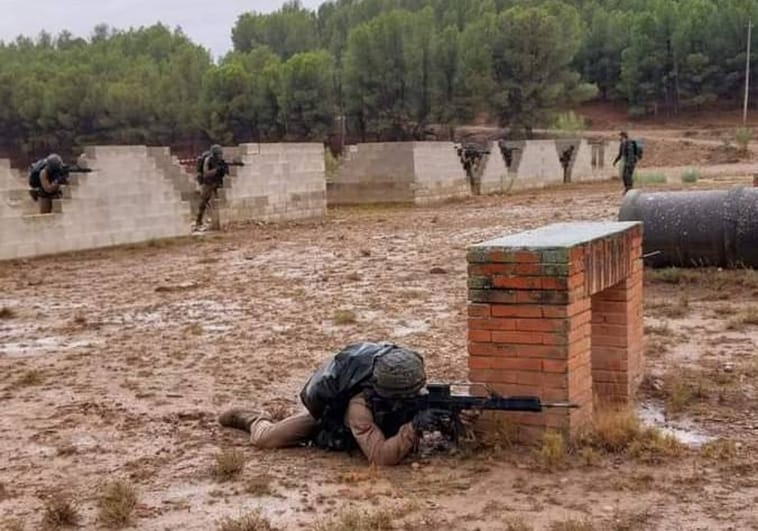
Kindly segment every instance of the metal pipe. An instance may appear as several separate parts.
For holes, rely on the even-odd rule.
[[[634,190],[626,194],[619,213],[619,221],[643,221],[643,253],[646,257],[645,264],[654,267],[672,266],[685,267],[758,267],[758,188],[736,187],[729,190],[648,193]]]

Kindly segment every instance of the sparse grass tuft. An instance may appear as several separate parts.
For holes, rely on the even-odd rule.
[[[728,330],[742,330],[748,325],[758,325],[758,306],[749,306],[747,309],[731,318],[727,321],[726,328]]]
[[[717,439],[717,440],[709,442],[703,445],[700,450],[701,455],[706,458],[722,461],[731,461],[737,456],[738,452],[735,442],[723,439]]]
[[[245,456],[243,452],[236,450],[227,450],[216,454],[213,471],[213,475],[220,481],[228,481],[238,477],[244,468],[245,464]]]
[[[314,527],[314,531],[381,531],[393,529],[392,520],[389,512],[385,511],[368,512],[352,509],[348,509],[342,511],[338,516],[330,520],[320,522]]]
[[[334,323],[338,325],[342,325],[353,324],[357,322],[357,317],[354,311],[348,310],[338,310],[334,312],[333,319]]]
[[[352,281],[360,281],[362,277],[361,276],[360,274],[356,272],[352,272],[346,276],[347,280]]]
[[[695,183],[699,180],[700,176],[700,171],[694,168],[687,168],[681,175],[681,179],[683,183]]]
[[[697,374],[690,371],[675,370],[668,373],[664,378],[664,391],[666,395],[666,410],[670,413],[678,413],[683,411],[688,407],[697,402],[708,398],[709,394],[708,384],[704,379],[702,374]]]
[[[0,520],[0,529],[3,529],[5,531],[24,531],[25,527],[24,523],[19,519],[13,518],[8,519]]]
[[[261,474],[249,478],[245,483],[245,492],[253,496],[266,496],[271,495],[275,492],[272,487],[273,478],[266,474]]]
[[[679,284],[682,280],[683,274],[681,269],[674,267],[669,267],[661,269],[651,270],[648,273],[648,280],[661,282],[671,284]]]
[[[534,527],[526,523],[523,518],[519,517],[512,517],[504,521],[504,531],[533,531]]]
[[[68,527],[74,527],[78,525],[80,518],[77,505],[71,497],[62,493],[56,493],[49,498],[45,504],[41,529],[52,530]]]
[[[738,146],[741,153],[745,155],[748,151],[748,147],[753,135],[752,129],[747,127],[741,127],[736,129],[735,134],[735,140]]]
[[[121,528],[130,525],[133,517],[133,513],[137,504],[137,493],[134,487],[128,482],[121,480],[118,480],[107,483],[103,488],[101,497],[98,501],[98,519],[105,527],[112,528]]]
[[[518,426],[513,422],[502,415],[498,415],[493,418],[487,420],[487,429],[482,431],[481,433],[477,431],[478,442],[484,447],[496,450],[508,450],[513,448],[518,442]]]
[[[217,531],[275,531],[278,529],[270,523],[270,521],[258,510],[252,512],[235,519],[233,518],[225,518],[218,523]]]
[[[636,459],[645,462],[657,462],[666,457],[678,457],[684,449],[674,437],[662,434],[658,429],[643,427],[634,412],[629,408],[622,408],[605,406],[598,408],[595,413],[594,428],[593,432],[584,437],[584,444],[609,453],[618,454],[625,453]]]
[[[554,470],[565,465],[567,457],[567,451],[565,441],[561,433],[548,431],[543,434],[540,448],[537,453],[538,460],[541,466],[549,470]]]
[[[36,386],[41,385],[44,381],[44,374],[40,370],[32,369],[24,372],[15,382],[14,387],[18,388]]]
[[[634,183],[639,185],[650,184],[665,184],[667,180],[665,175],[661,173],[635,173],[633,179]]]
[[[11,319],[16,317],[16,312],[12,308],[5,306],[1,307],[0,308],[0,319]]]
[[[600,458],[599,454],[594,448],[590,447],[583,447],[579,452],[579,456],[583,465],[587,467],[591,467],[595,466],[598,462]]]
[[[570,519],[560,521],[555,521],[550,524],[549,531],[594,531],[596,529],[589,519]]]

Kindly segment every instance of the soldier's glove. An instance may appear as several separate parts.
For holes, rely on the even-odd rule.
[[[417,433],[439,431],[452,421],[450,414],[448,411],[436,409],[426,409],[416,413],[412,420],[412,426]]]

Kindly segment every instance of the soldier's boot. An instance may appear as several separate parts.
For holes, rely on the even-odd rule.
[[[261,412],[253,410],[241,408],[234,408],[226,411],[219,416],[218,420],[221,426],[238,429],[249,433],[251,424],[257,420],[262,416]]]

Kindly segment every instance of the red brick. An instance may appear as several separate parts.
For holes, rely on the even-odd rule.
[[[597,299],[593,296],[592,306],[592,310],[604,313],[625,313],[627,310],[627,304],[623,302],[615,302],[605,301],[601,299]]]
[[[468,356],[468,369],[488,369],[492,368],[492,360],[496,359],[496,358],[476,356]]]
[[[469,329],[482,330],[489,330],[512,331],[516,331],[516,320],[507,318],[493,319],[474,319],[472,318],[468,320],[468,325]]]
[[[494,317],[512,317],[535,318],[542,317],[542,312],[540,306],[528,305],[491,305],[491,315]]]
[[[542,370],[547,373],[566,373],[568,370],[568,365],[567,361],[557,360],[541,360]]]
[[[541,345],[515,345],[516,355],[520,358],[560,359],[566,359],[567,356],[565,348],[561,346],[549,346],[539,344]]]
[[[478,343],[470,342],[467,349],[469,356],[494,356],[503,355],[503,351],[496,345],[489,343]]]
[[[628,329],[626,325],[616,325],[602,324],[592,323],[592,330],[593,338],[595,335],[604,336],[625,336]]]
[[[521,303],[565,305],[569,303],[569,293],[561,291],[537,290],[532,290],[528,291],[516,291],[516,302]]]
[[[567,356],[569,359],[577,356],[582,356],[588,353],[592,347],[591,337],[586,337],[576,341],[569,344],[566,349],[567,353]]]
[[[592,375],[593,382],[598,383],[598,382],[615,384],[628,385],[629,380],[629,376],[628,372],[622,371],[618,371],[598,370],[593,368]]]
[[[512,372],[516,379],[515,383],[522,385],[537,386],[543,386],[545,379],[545,373],[540,372],[536,371],[531,372],[523,371],[508,371]]]
[[[592,341],[593,345],[601,346],[622,347],[626,347],[629,343],[629,339],[624,336],[614,336],[600,335],[592,334]]]
[[[482,276],[487,277],[495,275],[512,275],[515,271],[515,264],[500,264],[472,264],[468,266],[468,276]]]
[[[468,316],[471,317],[485,318],[490,317],[490,305],[485,304],[468,303]]]
[[[517,251],[514,255],[514,261],[518,263],[538,263],[541,261],[541,257],[538,252],[522,251]]]
[[[519,263],[514,266],[514,273],[521,276],[542,276],[544,269],[540,264],[534,263]]]
[[[542,376],[542,385],[547,388],[567,389],[569,384],[567,376],[571,375],[564,374],[544,373]]]
[[[491,342],[491,332],[486,330],[469,329],[468,333],[468,337],[469,341],[481,343],[487,343]]]
[[[549,318],[572,317],[583,312],[590,310],[591,306],[591,298],[587,297],[567,305],[543,306],[542,311],[543,316]]]
[[[497,382],[493,382],[492,390],[503,396],[534,396],[541,397],[542,387],[538,386],[534,386],[522,385],[514,383]]]
[[[516,322],[516,330],[521,331],[548,332],[554,332],[559,333],[567,331],[568,327],[568,322],[564,319],[518,319]]]
[[[542,334],[538,333],[499,331],[492,331],[492,343],[518,344],[542,344]]]
[[[570,280],[566,277],[544,277],[541,281],[541,289],[546,290],[565,290],[569,289],[570,285]]]
[[[541,289],[541,277],[516,277],[494,276],[492,282],[493,287],[503,289],[512,289],[535,290]]]
[[[542,360],[529,358],[510,358],[503,357],[499,358],[493,358],[492,368],[497,369],[520,371],[541,371],[542,367]]]

